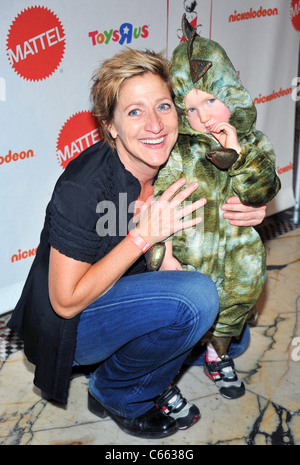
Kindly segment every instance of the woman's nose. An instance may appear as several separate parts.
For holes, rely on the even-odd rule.
[[[156,111],[152,111],[147,115],[147,119],[145,129],[152,132],[157,133],[159,133],[163,127],[163,125],[162,121],[160,117],[157,113]]]

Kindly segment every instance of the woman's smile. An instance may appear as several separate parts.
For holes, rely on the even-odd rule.
[[[162,137],[158,139],[140,139],[140,141],[144,144],[154,145],[161,144],[165,139],[164,135],[163,137]]]

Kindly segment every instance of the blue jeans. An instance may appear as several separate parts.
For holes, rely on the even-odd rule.
[[[82,312],[78,327],[77,342],[74,364],[87,365],[101,362],[90,378],[89,387],[91,392],[108,410],[124,417],[135,417],[144,413],[152,407],[154,398],[163,392],[174,378],[194,345],[212,325],[218,313],[219,302],[216,287],[211,279],[197,272],[175,271],[161,271],[130,276],[121,278],[109,291]]]
[[[246,324],[239,339],[233,338],[228,348],[227,354],[233,358],[234,358],[240,355],[245,351],[249,344],[250,340],[250,332],[249,328]],[[206,343],[202,346],[193,349],[193,355],[189,355],[185,361],[184,360],[184,365],[195,365],[199,366],[204,364],[206,353]]]

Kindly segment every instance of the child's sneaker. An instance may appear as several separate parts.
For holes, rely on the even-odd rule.
[[[198,408],[193,404],[189,403],[182,395],[177,385],[173,385],[163,393],[156,401],[156,406],[160,408],[165,414],[170,416],[176,420],[179,427],[179,429],[185,429],[189,427],[195,423],[200,419],[200,412]]]
[[[224,360],[220,359],[216,361],[207,361],[207,355],[204,364],[204,372],[208,377],[214,381],[219,390],[223,397],[230,399],[235,399],[240,397],[245,394],[245,387],[243,382],[237,375],[235,371],[234,362],[230,356],[226,355]]]

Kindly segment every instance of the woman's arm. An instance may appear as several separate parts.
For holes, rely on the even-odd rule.
[[[49,292],[51,304],[57,314],[65,318],[71,318],[81,311],[109,290],[115,283],[137,259],[142,253],[135,244],[125,237],[124,240],[98,262],[93,265],[75,260],[64,255],[52,247],[50,253],[49,276]]]
[[[143,252],[126,236],[117,246],[95,264],[77,261],[64,255],[54,248],[51,248],[49,270],[49,292],[51,304],[58,315],[64,318],[71,318],[81,311],[109,290],[138,258]],[[198,188],[198,184],[194,183],[177,193],[185,183],[186,179],[180,179],[169,187],[158,200],[149,204],[145,203],[141,210],[138,223],[133,232],[141,237],[148,243],[152,245],[165,239],[170,235],[178,231],[198,224],[202,220],[198,216],[191,220],[182,221],[182,218],[189,215],[194,211],[203,206],[205,200],[201,199],[193,204],[183,208],[178,208],[182,202]]]

